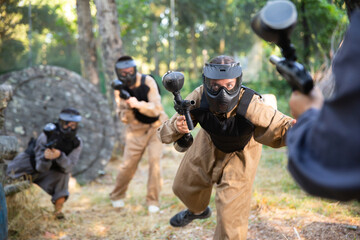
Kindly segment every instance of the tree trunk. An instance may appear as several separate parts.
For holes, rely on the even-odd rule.
[[[303,60],[305,64],[306,65],[308,66],[309,65],[310,47],[310,43],[311,35],[309,26],[306,18],[305,7],[305,1],[301,1],[301,11],[302,21],[301,19],[304,34],[303,39]]]
[[[153,51],[154,51],[153,55],[155,68],[154,71],[154,75],[160,75],[159,72],[159,62],[158,45],[158,23],[155,19],[152,24],[152,35],[154,43],[153,45],[154,47]]]
[[[192,78],[194,78],[195,80],[196,76],[198,67],[196,58],[197,59],[196,42],[195,31],[195,27],[193,24],[191,27],[191,49],[193,65],[192,74]]]
[[[115,63],[118,58],[122,55],[122,42],[120,36],[120,27],[118,21],[118,17],[117,8],[115,0],[95,0],[96,7],[97,11],[96,15],[99,27],[99,35],[101,39],[102,61],[104,71],[106,80],[106,93],[110,101],[113,93],[109,87],[111,82],[116,76],[114,70]]]
[[[92,19],[89,0],[77,0],[76,3],[77,8],[78,24],[78,30],[79,36],[78,43],[81,59],[81,64],[82,76],[89,81],[99,88],[99,77],[97,68],[97,64],[96,47],[94,35],[92,30],[93,28]]]
[[[118,116],[115,111],[116,107],[113,91],[110,86],[110,82],[116,78],[115,70],[114,69],[116,60],[122,55],[122,42],[120,36],[120,28],[118,20],[118,14],[116,5],[115,0],[94,0],[96,6],[97,12],[96,16],[99,28],[99,34],[101,42],[102,64],[105,77],[105,86],[106,94],[109,104],[113,111],[114,121],[116,125],[116,135],[117,135],[115,144],[117,149],[124,149],[124,135],[123,133],[125,128],[122,122],[118,118]]]

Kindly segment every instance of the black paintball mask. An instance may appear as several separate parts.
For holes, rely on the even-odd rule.
[[[119,59],[115,65],[115,71],[119,80],[123,82],[126,87],[129,87],[135,84],[136,82],[136,76],[137,70],[135,61],[130,57],[126,56],[124,56]],[[134,72],[133,74],[129,74],[129,73],[124,76],[122,75],[121,70],[124,69],[129,68],[132,67],[134,68]]]
[[[75,138],[78,126],[78,124],[81,120],[82,118],[79,112],[75,109],[71,108],[67,108],[67,109],[62,110],[59,116],[59,128],[60,132],[64,139],[71,140]]]
[[[216,114],[224,114],[229,112],[237,105],[239,98],[242,80],[242,69],[239,62],[235,63],[227,64],[218,64],[206,63],[203,69],[203,82],[206,98],[208,102],[210,111]],[[235,85],[231,87],[224,86],[220,86],[215,82],[222,79],[233,79],[237,79]]]

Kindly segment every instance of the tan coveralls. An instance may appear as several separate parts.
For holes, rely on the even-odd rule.
[[[145,83],[150,89],[147,96],[149,102],[141,101],[138,109],[140,113],[150,117],[155,117],[160,115],[159,120],[151,124],[147,124],[137,121],[133,112],[125,101],[119,97],[119,92],[115,90],[115,97],[119,110],[121,121],[125,123],[126,126],[125,145],[123,161],[116,179],[115,187],[110,194],[111,200],[117,200],[125,198],[128,186],[136,171],[139,163],[146,148],[148,151],[149,172],[148,177],[146,201],[148,205],[159,205],[159,194],[161,187],[161,178],[160,159],[162,155],[163,146],[159,139],[157,138],[156,133],[157,128],[168,118],[161,104],[161,98],[155,81],[151,76],[146,76]],[[136,81],[134,88],[139,87],[141,83],[141,74],[137,72]]]
[[[217,224],[215,232],[214,239],[223,240],[228,239],[245,240],[247,235],[248,221],[253,183],[263,144],[273,147],[280,147],[285,145],[284,138],[286,131],[290,126],[291,118],[284,115],[263,102],[258,95],[254,95],[247,110],[245,117],[254,124],[255,128],[253,136],[243,151],[239,151],[231,153],[224,153],[215,147],[209,135],[204,129],[200,129],[192,145],[185,154],[179,167],[173,183],[173,191],[178,196],[191,212],[198,213],[204,211],[209,203],[213,185],[214,183],[216,187],[216,195],[215,199],[217,211]],[[172,118],[165,122],[158,130],[158,134],[163,143],[170,143],[175,141],[183,135],[176,130],[176,119],[179,114],[175,114]],[[191,93],[187,98],[196,101],[196,108],[199,107],[204,86],[200,86]],[[236,115],[236,107],[227,115],[227,117]],[[240,100],[244,90],[245,89],[241,89]]]

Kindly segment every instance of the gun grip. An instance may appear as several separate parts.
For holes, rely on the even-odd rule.
[[[185,113],[185,117],[189,131],[190,130],[194,129],[194,126],[192,120],[188,111],[186,112]]]

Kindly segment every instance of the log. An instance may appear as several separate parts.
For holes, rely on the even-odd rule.
[[[6,197],[11,196],[24,190],[28,188],[30,188],[31,184],[30,181],[26,180],[27,181],[22,181],[17,183],[6,185],[5,184],[4,189],[5,195]]]

